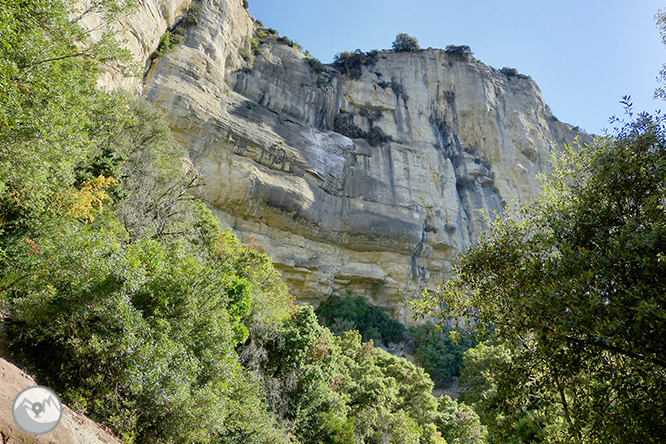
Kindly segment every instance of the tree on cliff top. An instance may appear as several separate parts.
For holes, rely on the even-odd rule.
[[[412,52],[419,51],[420,49],[417,39],[405,33],[401,33],[396,36],[396,40],[393,42],[392,47],[393,51],[398,52]]]
[[[543,395],[560,408],[567,425],[568,442],[658,442],[657,436],[666,436],[666,414],[653,406],[666,404],[666,242],[666,117],[642,114],[616,128],[616,134],[589,146],[570,148],[555,156],[552,175],[546,179],[542,198],[520,212],[520,218],[500,217],[493,223],[486,237],[460,258],[456,278],[434,293],[427,293],[419,304],[423,313],[433,313],[443,318],[465,319],[477,326],[492,326],[495,335],[513,345],[512,365],[503,367],[497,381],[506,415],[525,398],[543,399]]]

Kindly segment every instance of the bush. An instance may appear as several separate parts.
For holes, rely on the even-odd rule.
[[[303,50],[302,46],[288,38],[287,36],[282,36],[284,37],[278,37],[276,40],[277,43],[284,44],[299,51]]]
[[[385,134],[381,128],[373,126],[368,132],[364,131],[359,127],[353,123],[351,115],[341,115],[336,116],[334,123],[334,130],[339,133],[351,138],[366,139],[371,146],[378,146],[384,143],[393,141],[392,136]]]
[[[419,51],[420,49],[417,39],[404,33],[401,33],[396,36],[396,40],[392,43],[392,49],[396,52],[412,52]]]
[[[318,59],[311,56],[306,56],[306,61],[310,67],[315,73],[319,74],[323,73],[326,69],[326,68]]]
[[[437,421],[437,425],[443,436],[448,444],[487,444],[487,428],[482,424],[478,414],[469,406],[464,403],[453,400],[448,396],[444,395],[439,398],[439,404],[438,409],[440,416]]]
[[[473,53],[470,47],[466,45],[457,46],[455,45],[448,45],[445,50],[446,54],[459,58],[466,61],[469,61],[473,59]]]
[[[368,142],[372,146],[378,146],[385,143],[393,141],[393,137],[389,135],[385,134],[381,128],[376,126],[372,126],[369,132],[365,133],[364,137]]]
[[[515,77],[519,79],[526,79],[529,77],[526,75],[518,73],[518,70],[514,68],[504,67],[500,72],[510,78]]]
[[[157,55],[163,56],[172,52],[176,50],[177,46],[183,43],[184,39],[183,35],[178,33],[167,30],[165,34],[161,37],[159,45],[157,51]]]
[[[362,74],[362,67],[365,66],[367,67],[374,66],[377,60],[379,52],[377,50],[373,50],[367,53],[363,53],[359,48],[355,52],[344,52],[336,54],[333,64],[334,67],[343,74],[348,75],[353,79],[358,80]]]
[[[353,138],[364,138],[365,132],[359,127],[353,123],[353,115],[348,115],[341,114],[336,116],[334,120],[334,130],[339,133],[348,137]]]
[[[517,69],[513,68],[505,67],[503,68],[502,68],[500,72],[508,77],[514,77],[518,75],[518,73]]]
[[[316,311],[321,322],[330,328],[334,333],[339,334],[349,330],[358,330],[366,341],[371,339],[380,340],[386,343],[400,341],[405,330],[404,326],[399,322],[393,320],[379,308],[368,305],[363,297],[357,296],[342,297],[338,296],[331,296],[327,301],[320,305]]]

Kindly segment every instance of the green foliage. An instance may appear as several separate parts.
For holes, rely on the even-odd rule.
[[[392,47],[393,51],[398,52],[416,52],[420,50],[420,48],[417,39],[404,33],[401,33],[396,36],[396,40],[393,42]]]
[[[386,343],[400,341],[405,330],[402,324],[393,320],[379,308],[368,305],[362,296],[352,296],[342,297],[333,295],[318,307],[317,314],[322,323],[330,328],[337,334],[350,330],[358,330],[365,340],[380,340]]]
[[[113,205],[106,205],[93,224],[65,214],[26,228],[28,234],[2,235],[7,255],[0,271],[0,294],[8,314],[3,323],[6,351],[41,381],[57,390],[65,401],[115,430],[124,440],[171,442],[193,441],[208,442],[213,434],[248,433],[259,428],[272,437],[283,435],[267,410],[254,410],[253,420],[229,409],[241,402],[267,407],[256,382],[246,376],[237,362],[235,349],[249,337],[249,329],[276,328],[293,312],[286,287],[266,254],[256,247],[243,245],[229,231],[223,232],[213,214],[187,191],[191,173],[179,166],[182,154],[161,116],[142,101],[128,103],[129,116],[112,121],[119,131],[93,161],[75,169],[83,179],[100,171],[117,173],[120,178]],[[228,399],[240,391],[246,394],[229,407]],[[233,422],[223,420],[226,415],[237,419]]]
[[[513,68],[505,67],[500,70],[501,73],[505,75],[509,78],[514,77],[516,77],[520,79],[525,79],[529,77],[527,76],[519,73],[517,69]]]
[[[182,16],[172,27],[167,30],[160,40],[160,43],[157,50],[151,57],[154,58],[157,56],[164,56],[176,50],[178,46],[182,44],[185,40],[185,36],[188,27],[195,26],[198,24],[197,14],[200,12],[200,7],[196,0],[189,7]]]
[[[239,54],[245,62],[244,69],[245,72],[250,72],[254,66],[255,59],[255,55],[261,52],[259,48],[258,39],[251,39],[245,38],[242,45],[239,49]]]
[[[368,132],[364,131],[353,122],[353,116],[340,114],[341,115],[336,116],[334,123],[334,130],[339,133],[351,138],[361,138],[367,140],[371,146],[376,146],[393,141],[392,136],[385,134],[381,128],[374,126],[372,126]]]
[[[511,347],[504,344],[481,343],[465,353],[463,369],[459,383],[464,389],[460,399],[473,407],[488,430],[488,441],[494,443],[570,442],[566,436],[566,428],[561,408],[553,397],[554,393],[541,389],[542,380],[542,372],[529,373],[525,367],[520,355],[511,351]]]
[[[280,36],[277,30],[270,28],[265,28],[261,22],[262,21],[255,21],[256,26],[253,37],[249,39],[250,45],[250,50],[244,44],[241,48],[241,55],[246,61],[250,60],[252,55],[259,55],[261,52],[261,45],[272,42],[289,46],[301,52],[303,51],[302,46],[285,36]]]
[[[215,434],[249,436],[259,430],[267,443],[287,434],[279,429],[256,382],[239,366],[235,349],[248,339],[251,328],[273,328],[291,315],[291,303],[285,285],[265,254],[239,243],[231,233],[224,233],[209,209],[192,194],[199,181],[192,167],[184,167],[184,155],[160,113],[144,102],[107,94],[95,87],[102,65],[122,55],[108,38],[95,45],[84,46],[85,34],[67,15],[67,9],[59,2],[34,2],[29,5],[8,4],[2,11],[0,90],[3,98],[0,161],[0,299],[3,308],[3,350],[74,407],[112,428],[127,442],[209,442]],[[80,13],[105,12],[109,21],[122,10],[117,4],[96,3],[93,9]],[[97,199],[92,219],[91,208],[81,215],[82,198]]]
[[[181,34],[167,30],[165,34],[161,37],[159,45],[157,51],[157,55],[162,56],[166,55],[176,50],[177,46],[183,43],[184,38]]]
[[[283,44],[298,50],[300,53],[303,49],[302,46],[288,38],[287,36],[281,36],[283,37],[278,37],[275,41],[278,43]]]
[[[461,46],[453,45],[448,45],[445,50],[446,54],[453,56],[465,61],[469,61],[473,60],[473,53],[468,45],[459,45]]]
[[[127,52],[116,49],[113,33],[107,32],[94,45],[87,40],[87,34],[77,23],[86,13],[97,12],[110,21],[127,8],[112,1],[98,2],[70,21],[68,8],[58,0],[30,0],[25,2],[4,3],[0,15],[0,135],[0,230],[11,232],[23,229],[44,215],[66,212],[71,204],[77,168],[88,161],[115,129],[108,121],[124,113],[121,101],[96,89],[96,77],[105,64],[127,62]]]
[[[284,323],[280,335],[267,343],[267,360],[263,367],[263,377],[273,411],[284,421],[291,423],[295,434],[304,441],[311,442],[318,437],[331,433],[337,434],[345,423],[344,413],[346,409],[342,400],[330,387],[334,380],[336,355],[339,353],[333,337],[328,330],[319,325],[313,309],[309,305],[297,309],[290,320]]]
[[[293,442],[289,437],[288,430],[280,426],[265,398],[261,385],[256,382],[252,376],[246,373],[242,373],[236,378],[232,379],[229,383],[229,395],[226,399],[227,403],[227,415],[224,420],[224,429],[217,432],[215,442],[226,444],[280,444]]]
[[[368,142],[371,146],[377,146],[393,141],[393,137],[389,135],[385,134],[381,128],[376,126],[372,126],[368,132],[364,134],[364,137]]]
[[[374,50],[364,54],[359,48],[355,52],[349,52],[345,51],[337,54],[334,58],[333,66],[344,75],[348,75],[350,78],[358,80],[362,74],[362,70],[364,66],[369,67],[374,66],[377,60],[379,53],[378,51]]]
[[[448,396],[444,395],[439,398],[439,403],[438,410],[440,414],[437,424],[448,444],[485,444],[487,441],[487,432],[486,427],[482,425],[479,417],[474,409],[464,403],[453,400]]]
[[[306,61],[310,67],[315,73],[320,74],[321,74],[326,71],[326,67],[316,58],[309,55],[307,56],[306,57]]]
[[[404,91],[404,87],[402,83],[394,81],[391,81],[390,86],[394,93],[397,97],[403,98],[403,100],[406,100],[407,98]]]
[[[337,338],[341,352],[339,358],[340,372],[333,386],[335,391],[344,394],[349,410],[348,417],[353,419],[356,442],[436,443],[445,444],[434,423],[437,417],[437,402],[432,393],[432,383],[425,372],[405,359],[396,357],[380,349],[373,348],[372,342],[363,344],[359,332],[348,332],[341,338]]]
[[[666,431],[666,416],[650,407],[666,402],[664,368],[666,320],[666,209],[663,197],[666,193],[666,146],[663,117],[640,114],[636,119],[617,128],[615,137],[603,139],[592,146],[568,148],[554,156],[552,176],[545,178],[544,195],[515,219],[503,215],[490,224],[490,233],[460,259],[457,281],[451,281],[440,291],[424,298],[423,303],[441,316],[466,319],[480,326],[495,325],[498,336],[513,345],[513,371],[501,370],[501,380],[506,382],[504,400],[525,389],[522,399],[539,399],[562,410],[569,442],[652,442]]]
[[[656,22],[656,26],[660,33],[661,39],[663,44],[666,45],[666,11],[661,9],[656,13],[654,18]],[[654,98],[658,98],[662,100],[666,100],[666,89],[663,87],[655,88]],[[666,64],[663,64],[658,76],[657,79],[661,84],[666,83]]]
[[[215,269],[198,260],[177,243],[167,247],[155,241],[145,240],[124,248],[112,236],[74,227],[58,236],[43,240],[39,254],[28,253],[15,258],[23,264],[23,271],[30,279],[18,279],[7,296],[12,316],[4,322],[4,331],[10,355],[33,369],[38,379],[60,393],[64,400],[96,419],[106,422],[125,439],[143,442],[161,437],[167,442],[187,440],[206,440],[211,433],[221,428],[228,382],[238,370],[233,354],[233,346],[247,337],[247,329],[238,321],[248,310],[251,287],[241,278],[215,273]]]
[[[463,355],[467,349],[474,346],[474,342],[468,333],[455,329],[447,328],[441,329],[429,322],[423,325],[409,327],[408,332],[410,339],[410,348],[415,357],[416,361],[430,376],[438,388],[448,387],[455,376],[459,376],[462,365]]]

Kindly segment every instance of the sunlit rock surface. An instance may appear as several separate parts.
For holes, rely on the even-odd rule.
[[[202,193],[221,220],[246,240],[251,237],[270,254],[298,300],[317,304],[333,294],[359,293],[401,320],[412,323],[403,300],[443,282],[456,255],[471,245],[485,227],[479,210],[494,211],[519,200],[526,203],[541,191],[535,175],[546,170],[553,144],[571,143],[578,133],[549,114],[537,85],[528,76],[508,76],[481,63],[465,61],[433,48],[413,53],[379,52],[375,65],[365,66],[359,79],[342,76],[332,68],[319,75],[311,68],[300,51],[279,43],[263,44],[259,56],[247,57],[255,22],[239,0],[197,1],[196,25],[186,27],[185,42],[170,54],[149,60],[166,28],[174,25],[191,6],[188,1],[159,3],[147,0],[138,14],[123,21],[131,33],[130,48],[146,65],[142,94],[166,112],[178,140],[185,147],[207,183]],[[335,132],[336,122],[352,123],[367,133],[374,126],[394,140],[377,146]],[[246,47],[245,60],[238,54]]]

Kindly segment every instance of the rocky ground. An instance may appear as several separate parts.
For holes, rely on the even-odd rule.
[[[34,379],[4,359],[0,358],[0,444],[16,444],[20,443],[31,444],[122,444],[119,440],[95,422],[84,416],[76,413],[64,405],[63,415],[60,424],[52,431],[40,436],[31,435],[22,431],[13,420],[12,411],[13,402],[16,396],[24,389],[37,384]]]

